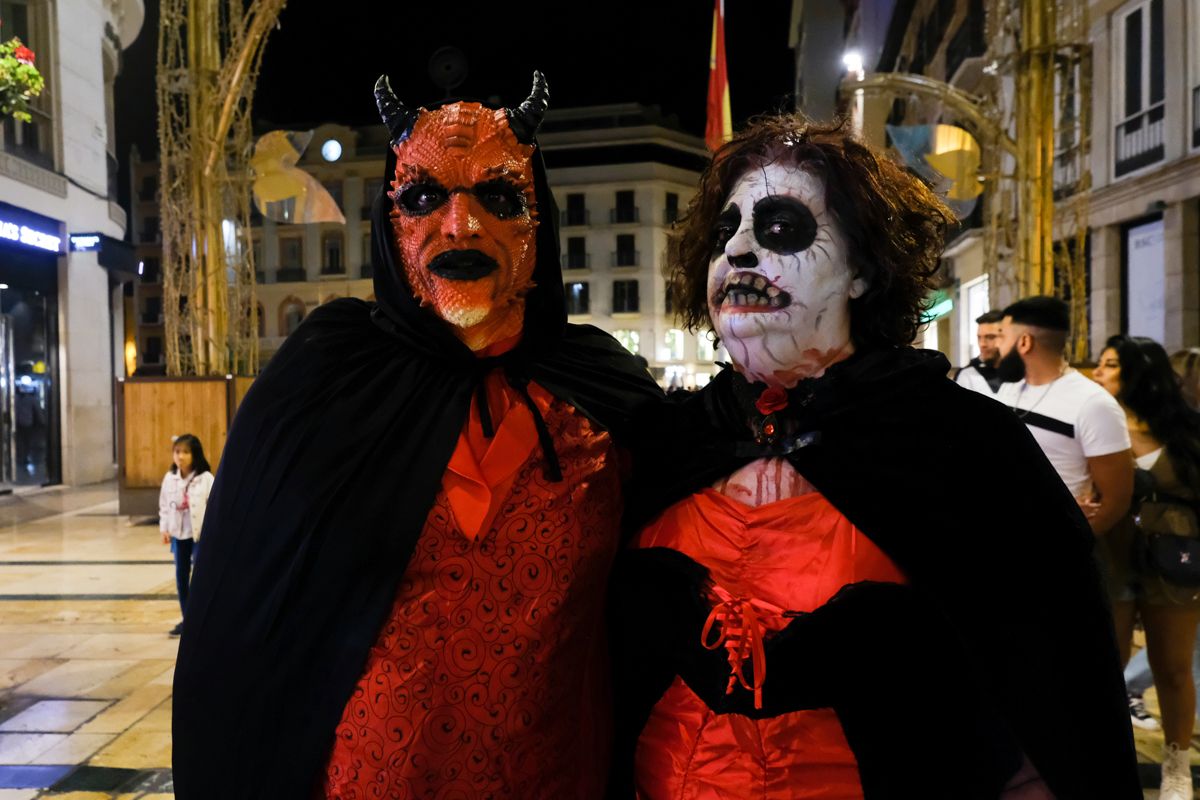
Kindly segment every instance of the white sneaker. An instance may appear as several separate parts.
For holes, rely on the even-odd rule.
[[[1160,724],[1146,709],[1141,695],[1127,694],[1131,723],[1136,727],[1145,730],[1152,731],[1160,729]]]
[[[1162,778],[1159,796],[1159,800],[1194,800],[1192,776],[1190,766],[1189,750],[1182,750],[1173,743],[1164,748],[1164,756],[1162,766]]]

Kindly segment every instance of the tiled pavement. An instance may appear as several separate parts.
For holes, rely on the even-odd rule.
[[[170,800],[173,796],[170,773],[170,693],[177,642],[165,633],[179,618],[169,551],[160,543],[156,527],[117,516],[114,486],[56,490],[0,499],[0,800],[114,800]],[[1137,730],[1136,735],[1145,786],[1157,787],[1157,762],[1161,752],[1161,734]],[[1158,713],[1153,689],[1145,696],[1149,710]],[[1193,765],[1200,765],[1200,753],[1193,747]],[[1148,788],[1145,798],[1156,798],[1157,791]],[[936,743],[930,743],[931,757],[936,759]]]
[[[29,800],[54,797],[64,800],[167,800],[172,797],[170,771],[170,693],[177,642],[165,633],[179,620],[170,553],[160,542],[156,526],[134,524],[118,515],[113,485],[51,491],[0,499],[0,800]]]

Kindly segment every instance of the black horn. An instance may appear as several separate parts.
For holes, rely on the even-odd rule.
[[[410,110],[401,103],[392,90],[388,77],[384,74],[380,76],[375,85],[374,92],[378,109],[382,119],[389,131],[393,146],[405,140],[410,134],[419,114],[419,110]]]
[[[533,75],[533,86],[530,96],[517,108],[506,108],[509,124],[519,142],[526,144],[531,144],[544,116],[548,106],[549,98],[548,86],[545,76],[539,71],[535,71]]]

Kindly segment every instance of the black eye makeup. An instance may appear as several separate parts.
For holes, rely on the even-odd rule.
[[[785,196],[768,196],[757,202],[753,209],[755,238],[762,247],[780,254],[793,254],[809,248],[816,239],[817,223],[811,211],[801,201]]]
[[[736,232],[741,223],[741,213],[739,207],[735,204],[731,203],[718,217],[714,226],[714,255],[718,255],[723,252],[726,245]]]
[[[483,207],[490,213],[500,219],[506,219],[518,216],[525,212],[526,206],[524,195],[517,186],[505,180],[497,179],[474,185],[473,193]]]
[[[401,189],[396,199],[401,209],[410,216],[423,216],[428,215],[447,202],[449,194],[445,189],[436,183],[428,181],[424,181],[411,184]]]

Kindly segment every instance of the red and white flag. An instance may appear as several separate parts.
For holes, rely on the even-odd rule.
[[[705,138],[708,148],[714,151],[731,138],[732,132],[730,97],[725,52],[724,19],[724,0],[715,0],[713,19],[713,32],[710,56],[710,71],[707,104],[707,122]]]

